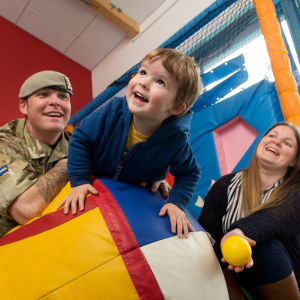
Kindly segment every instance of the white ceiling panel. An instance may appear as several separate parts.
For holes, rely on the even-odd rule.
[[[140,24],[166,0],[153,0],[149,1],[145,0],[125,0],[127,1],[121,0],[109,0],[109,2],[113,3],[116,7],[121,8],[122,12],[139,24]]]
[[[73,35],[78,36],[88,25],[92,20],[96,17],[97,13],[89,7],[79,0],[31,0],[28,5],[33,9],[67,31]]]
[[[101,16],[99,14],[82,34],[78,37],[82,41],[104,55],[108,54],[121,42],[123,38],[127,36],[126,34],[114,25]]]
[[[0,15],[7,19],[34,36],[78,63],[87,69],[91,70],[113,50],[124,38],[128,37],[127,34],[108,21],[80,0],[0,0]],[[161,4],[172,0],[107,0],[123,11],[126,15],[139,24],[149,17]]]
[[[87,45],[83,42],[77,39],[65,53],[65,55],[72,59],[81,65],[90,70],[92,70],[95,66],[99,64],[104,57],[104,55],[103,55]]]
[[[25,4],[17,0],[0,0],[0,15],[8,20],[13,23],[16,23],[21,14],[25,7]]]
[[[75,39],[75,36],[72,35],[46,18],[27,6],[27,7],[19,20],[17,24],[19,26],[31,34],[57,50],[63,52],[68,48]]]

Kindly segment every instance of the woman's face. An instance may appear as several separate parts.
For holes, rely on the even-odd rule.
[[[256,154],[258,161],[259,166],[265,168],[272,169],[280,171],[287,171],[288,167],[293,167],[296,163],[296,156],[298,148],[296,138],[293,129],[287,126],[283,125],[279,125],[271,130],[267,135],[262,138],[257,147]]]

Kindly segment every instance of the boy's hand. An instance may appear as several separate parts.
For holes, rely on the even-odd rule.
[[[182,236],[182,230],[184,233],[184,237],[188,239],[188,229],[189,227],[192,232],[195,232],[195,230],[188,220],[185,217],[185,213],[177,206],[173,204],[169,203],[166,203],[162,208],[159,213],[159,216],[163,216],[166,214],[168,214],[170,218],[171,225],[171,229],[173,233],[176,233],[176,227],[177,229],[177,234],[180,239]]]
[[[151,190],[153,193],[157,193],[158,189],[160,189],[164,197],[167,198],[169,197],[169,193],[171,190],[172,189],[166,180],[162,180],[160,181],[156,181],[151,184]],[[145,187],[146,187],[147,183],[148,182],[140,182],[140,186]]]
[[[77,212],[77,203],[79,203],[79,207],[81,211],[84,209],[84,203],[86,196],[90,193],[94,195],[98,195],[98,191],[90,184],[85,184],[72,188],[68,196],[61,201],[57,207],[57,209],[58,209],[64,205],[65,205],[64,211],[64,215],[69,213],[70,205],[72,210],[72,214],[75,215]]]

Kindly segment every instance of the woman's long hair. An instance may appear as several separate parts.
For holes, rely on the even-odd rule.
[[[259,210],[266,208],[272,207],[281,204],[287,193],[295,188],[300,188],[300,129],[292,124],[285,122],[279,122],[270,128],[264,135],[265,136],[273,129],[278,126],[287,126],[291,128],[294,132],[296,138],[297,146],[296,159],[296,163],[294,167],[289,167],[283,181],[270,196],[267,202],[260,204],[261,200],[261,188],[259,171],[257,158],[256,153],[257,145],[255,151],[251,160],[249,166],[245,171],[243,179],[241,188],[245,216],[247,216]]]

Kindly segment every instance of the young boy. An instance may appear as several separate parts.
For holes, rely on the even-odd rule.
[[[144,59],[138,73],[129,83],[125,98],[115,98],[83,120],[79,128],[75,132],[70,142],[68,161],[68,171],[72,188],[68,197],[59,204],[58,208],[65,204],[65,215],[69,212],[70,205],[74,215],[77,211],[77,202],[83,211],[85,198],[88,193],[95,194],[99,193],[90,185],[90,173],[107,175],[116,179],[143,182],[151,182],[161,180],[166,177],[169,167],[171,174],[176,178],[167,202],[162,208],[159,214],[161,216],[168,214],[170,218],[172,231],[180,237],[184,231],[184,237],[188,237],[188,226],[193,232],[194,229],[185,217],[184,211],[192,197],[200,177],[200,170],[188,141],[190,137],[189,131],[192,113],[189,109],[193,104],[199,95],[202,87],[199,71],[193,59],[175,50],[162,48],[151,51]]]

